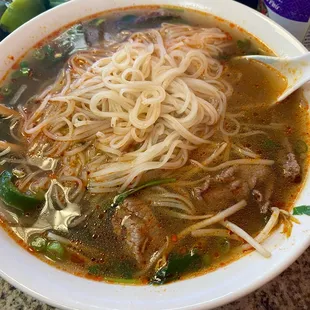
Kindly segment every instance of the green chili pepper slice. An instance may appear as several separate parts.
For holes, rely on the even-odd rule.
[[[40,235],[34,235],[36,236],[32,236],[28,242],[29,245],[34,251],[39,252],[45,252],[47,245],[47,239],[43,237]]]
[[[31,211],[44,201],[44,197],[43,194],[21,193],[17,188],[12,182],[12,173],[8,171],[4,171],[0,176],[0,199],[7,205],[17,210],[24,212]]]
[[[43,60],[45,58],[45,54],[44,50],[40,48],[41,49],[35,49],[33,52],[33,57],[38,60]]]
[[[5,96],[10,96],[12,92],[12,87],[9,85],[5,85],[7,86],[3,86],[1,89],[0,93],[4,96],[7,97]]]
[[[46,255],[52,259],[55,260],[63,260],[65,257],[66,251],[64,247],[60,242],[56,241],[49,241],[46,248]]]
[[[294,145],[294,151],[299,154],[306,153],[308,151],[308,147],[306,143],[302,140],[297,140]]]

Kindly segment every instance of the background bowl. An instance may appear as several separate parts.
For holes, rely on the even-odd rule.
[[[249,293],[272,279],[290,265],[310,245],[310,217],[302,216],[300,225],[295,225],[291,237],[287,239],[279,232],[275,233],[264,244],[268,250],[273,251],[271,259],[265,259],[256,253],[252,253],[233,263],[214,272],[196,278],[174,283],[160,287],[146,286],[122,286],[96,282],[76,277],[52,267],[33,256],[19,246],[0,228],[0,236],[1,251],[0,260],[0,275],[16,287],[37,298],[51,305],[66,309],[144,309],[208,309],[228,303]],[[168,0],[111,0],[107,1],[97,0],[75,0],[42,14],[21,27],[0,43],[0,78],[3,77],[17,59],[38,42],[53,32],[70,23],[99,12],[114,8],[137,5],[170,4]],[[173,4],[208,12],[235,23],[260,39],[278,55],[297,56],[306,52],[305,48],[291,35],[278,25],[259,13],[233,1],[215,0],[176,0]],[[310,185],[308,180],[297,202],[298,205],[308,203],[310,192]]]

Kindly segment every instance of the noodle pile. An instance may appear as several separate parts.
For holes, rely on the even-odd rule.
[[[227,97],[233,92],[230,85],[221,79],[223,67],[216,57],[222,53],[222,49],[229,43],[229,37],[218,28],[197,28],[184,25],[163,24],[159,30],[151,30],[134,34],[125,42],[116,46],[114,53],[106,51],[84,52],[73,55],[68,62],[68,69],[60,74],[54,84],[48,87],[35,100],[40,104],[29,114],[24,113],[24,122],[23,131],[30,143],[29,154],[40,154],[42,158],[59,158],[56,173],[58,178],[68,178],[81,180],[87,186],[90,193],[100,193],[123,190],[138,183],[144,172],[159,169],[176,169],[184,166],[188,159],[189,152],[202,144],[208,144],[215,131],[220,130],[223,135],[232,135],[224,127]]]

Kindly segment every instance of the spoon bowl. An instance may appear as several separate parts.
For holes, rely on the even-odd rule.
[[[296,90],[302,86],[307,82],[310,81],[310,52],[300,56],[294,57],[284,57],[286,58],[269,56],[257,55],[250,55],[239,57],[239,59],[243,59],[259,61],[272,67],[281,73],[287,80],[287,87],[283,92],[276,100],[273,104],[282,101],[286,98]]]

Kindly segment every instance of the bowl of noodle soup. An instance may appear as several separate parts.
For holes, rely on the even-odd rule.
[[[0,258],[0,273],[3,278],[27,293],[49,304],[66,309],[211,309],[241,297],[269,281],[290,265],[310,245],[309,217],[292,210],[295,206],[307,206],[308,122],[309,87],[296,92],[284,102],[270,108],[271,103],[285,87],[285,78],[259,63],[236,60],[236,56],[252,54],[296,56],[306,53],[305,48],[289,33],[259,13],[232,1],[176,1],[173,8],[165,1],[114,1],[108,2],[75,0],[43,14],[22,26],[1,43],[1,101],[0,110],[2,117],[0,196],[2,203],[0,210],[2,254]]]

